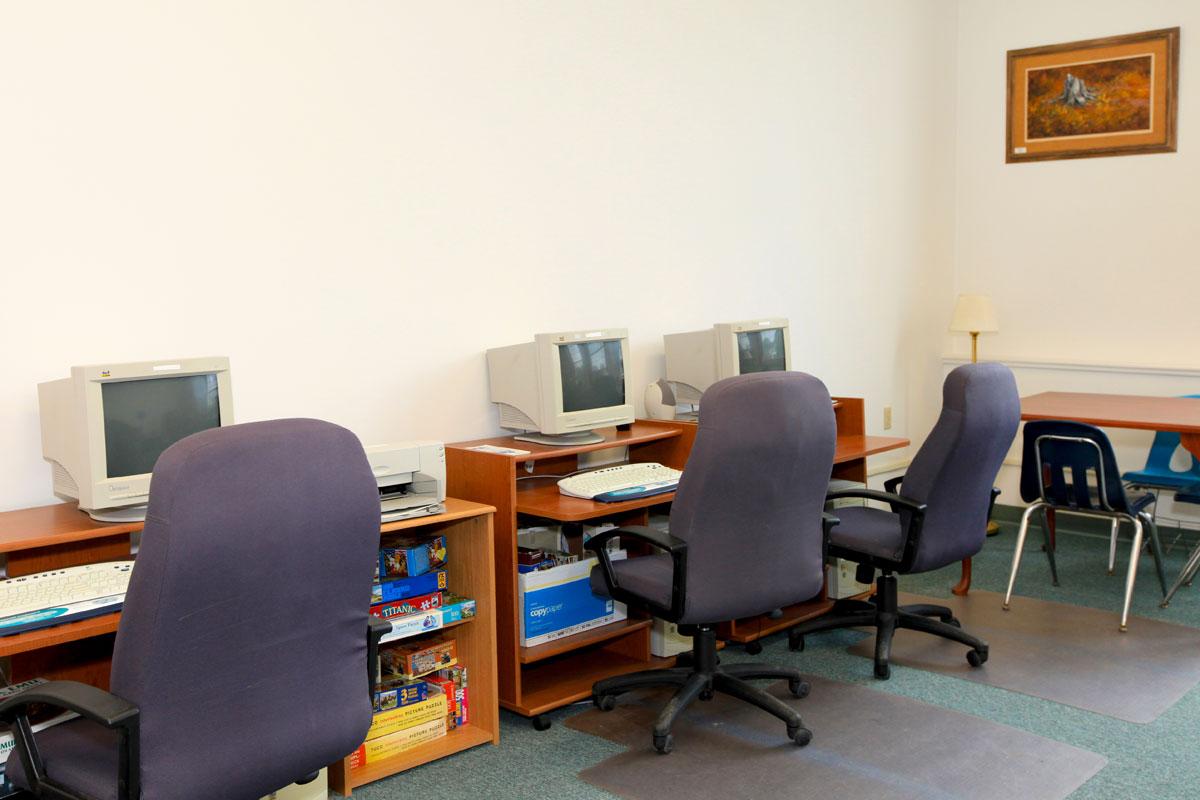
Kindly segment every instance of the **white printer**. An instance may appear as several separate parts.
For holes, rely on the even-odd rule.
[[[444,443],[435,441],[415,441],[403,443],[368,446],[365,450],[379,489],[381,505],[381,518],[384,522],[438,513],[444,510],[442,505],[446,495],[446,476]]]

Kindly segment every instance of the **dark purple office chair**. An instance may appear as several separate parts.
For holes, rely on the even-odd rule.
[[[653,732],[654,747],[662,754],[672,750],[671,725],[689,704],[718,690],[757,706],[786,722],[788,737],[805,746],[812,738],[794,708],[748,683],[750,679],[787,679],[792,695],[803,698],[810,690],[797,670],[750,664],[717,665],[715,627],[719,622],[766,613],[816,596],[824,580],[824,504],[835,448],[835,421],[829,394],[820,380],[799,372],[753,373],[720,381],[704,392],[696,439],[671,507],[670,534],[643,527],[622,528],[594,536],[586,545],[601,558],[591,577],[592,589],[679,625],[682,633],[693,636],[692,666],[642,672],[601,680],[593,686],[593,700],[601,710],[612,710],[617,695],[642,686],[668,685],[680,688],[658,717]],[[649,545],[665,553],[611,562],[605,545],[618,536]]]
[[[155,465],[147,518],[117,634],[111,673],[111,693],[80,683],[57,681],[32,688],[0,704],[0,718],[13,724],[18,746],[6,765],[13,782],[37,797],[102,800],[207,800],[218,797],[253,800],[295,782],[311,780],[322,767],[343,757],[363,742],[372,714],[368,668],[370,587],[379,544],[379,494],[361,444],[351,432],[320,420],[292,419],[230,426],[189,436],[166,450]],[[46,703],[80,713],[80,718],[31,736],[25,710],[30,703]]]
[[[941,415],[904,476],[886,481],[884,491],[849,489],[830,493],[829,498],[863,498],[889,504],[889,511],[865,506],[837,508],[838,523],[830,532],[830,554],[858,563],[857,580],[868,584],[880,570],[874,601],[840,600],[828,614],[790,629],[789,647],[802,650],[805,634],[845,627],[875,627],[875,676],[884,680],[890,676],[890,648],[897,627],[918,630],[968,645],[967,662],[978,667],[989,657],[987,643],[963,631],[949,608],[933,605],[898,606],[896,575],[935,570],[976,554],[984,545],[987,519],[997,493],[992,484],[1016,434],[1020,413],[1020,402],[1013,375],[998,362],[959,366],[948,375],[943,386],[943,407]]]

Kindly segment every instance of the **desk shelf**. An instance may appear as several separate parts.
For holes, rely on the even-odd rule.
[[[594,519],[598,516],[612,516],[670,503],[674,498],[674,492],[667,493],[613,503],[600,503],[587,499],[574,497],[561,494],[555,481],[547,479],[540,485],[527,488],[518,485],[515,510],[519,513],[562,522],[580,522]],[[598,515],[598,505],[604,513]]]
[[[120,616],[119,612],[12,635],[0,638],[0,658],[40,650],[58,645],[115,633],[118,627]]]
[[[622,637],[637,630],[650,627],[651,619],[627,619],[557,639],[535,646],[519,648],[519,659],[522,664],[533,664],[569,652]]]

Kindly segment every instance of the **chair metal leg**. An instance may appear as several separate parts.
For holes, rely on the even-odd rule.
[[[887,680],[890,676],[890,651],[899,615],[883,612],[878,615],[875,646],[874,669],[876,678]]]
[[[1166,594],[1163,600],[1159,606],[1166,609],[1177,590],[1182,586],[1189,583],[1192,577],[1200,566],[1200,545],[1199,543],[1189,556],[1188,560],[1179,575]]]
[[[1119,518],[1113,517],[1111,521],[1111,532],[1109,549],[1108,568],[1108,575],[1114,575],[1115,571],[1116,553],[1120,523]]]
[[[709,687],[710,678],[702,673],[693,673],[661,711],[654,726],[653,732],[655,737],[663,737],[669,735],[673,724],[683,711],[695,701],[699,695]]]
[[[1127,631],[1128,616],[1133,594],[1143,537],[1143,526],[1140,519],[1133,519],[1134,529],[1133,543],[1131,547],[1129,564],[1126,582],[1124,601],[1119,630],[1123,632]]]
[[[1053,586],[1060,586],[1057,574],[1055,555],[1055,547],[1056,543],[1050,534],[1047,510],[1044,506],[1040,514],[1041,528],[1044,540],[1044,547],[1048,560],[1050,568]]]
[[[739,663],[739,664],[722,665],[721,671],[726,674],[744,680],[773,679],[786,679],[790,681],[800,681],[804,678],[799,670],[785,667],[774,667],[757,663]]]
[[[984,654],[988,651],[988,644],[984,641],[959,628],[921,616],[904,613],[901,613],[897,621],[897,627],[927,633],[964,644]]]
[[[1151,550],[1155,561],[1156,571],[1164,598],[1167,592],[1167,587],[1163,562],[1164,557],[1158,530],[1156,523],[1148,513],[1142,512],[1143,524],[1149,531]]]
[[[1028,529],[1030,516],[1044,504],[1036,503],[1030,505],[1023,514],[1018,531],[1016,545],[1010,575],[1002,608],[1009,611],[1011,598],[1019,566]]]
[[[718,673],[713,676],[713,686],[714,690],[730,695],[756,706],[785,722],[790,727],[802,725],[801,717],[797,711],[774,696],[753,686],[740,678],[727,673]]]
[[[788,630],[789,648],[794,651],[799,649],[803,637],[808,634],[826,630],[831,630],[848,627],[873,626],[875,623],[876,613],[873,606],[868,610],[859,611],[840,614],[835,612],[803,622]]]
[[[685,668],[673,668],[671,669],[649,670],[641,672],[615,676],[596,682],[593,687],[593,697],[600,697],[604,695],[613,696],[639,688],[668,685],[675,686],[682,686],[691,678],[692,670]]]
[[[948,607],[930,604],[913,604],[900,607],[900,612],[927,617],[937,617],[942,623],[948,623],[955,619],[953,613]]]

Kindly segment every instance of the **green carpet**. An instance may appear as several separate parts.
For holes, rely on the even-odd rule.
[[[870,662],[846,653],[846,648],[865,634],[842,631],[808,637],[804,653],[791,653],[782,634],[764,640],[764,652],[753,659],[793,665],[811,674],[870,687],[985,718],[1106,755],[1109,764],[1071,796],[1071,800],[1124,800],[1141,797],[1161,799],[1195,797],[1200,779],[1200,688],[1195,689],[1150,725],[1137,725],[993,687],[894,665],[891,680],[882,683],[872,678]],[[550,714],[555,723],[549,731],[535,732],[526,719],[502,711],[501,745],[479,747],[356,790],[353,797],[369,800],[409,797],[435,797],[441,800],[529,800],[533,798],[596,799],[613,797],[579,780],[577,772],[619,751],[611,742],[568,729],[560,722],[583,707],[579,705]],[[1061,587],[1052,587],[1038,532],[1032,530],[1015,594],[1110,610],[1117,625],[1129,542],[1122,539],[1116,576],[1106,575],[1107,541],[1099,537],[1060,532],[1057,557]],[[1200,583],[1180,590],[1169,609],[1158,609],[1159,594],[1151,557],[1142,557],[1132,614],[1200,628]],[[974,587],[1003,593],[1015,543],[1015,527],[1005,523],[1001,535],[990,538],[974,565]],[[957,565],[938,572],[901,578],[902,591],[945,597],[959,576]],[[1168,581],[1178,572],[1187,554],[1180,545],[1167,554]],[[727,661],[750,659],[735,647],[721,655]],[[1164,531],[1164,542],[1173,539],[1174,531]],[[804,796],[803,787],[797,786],[796,797]]]

